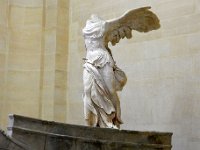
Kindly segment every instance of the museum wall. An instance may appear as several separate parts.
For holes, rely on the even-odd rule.
[[[8,49],[8,45],[7,41],[8,37],[7,16],[7,2],[5,1],[0,1],[0,120],[2,125],[3,119],[3,115],[2,117],[3,111],[4,99],[5,88],[6,70],[6,60]]]
[[[200,144],[200,78],[200,0],[132,0],[120,0],[116,1],[112,0],[83,0],[72,0],[70,3],[70,14],[68,63],[67,104],[67,119],[68,123],[80,124],[84,124],[82,95],[83,91],[82,80],[82,67],[83,63],[82,59],[85,55],[84,43],[81,30],[84,26],[86,21],[93,12],[105,19],[110,19],[118,16],[122,14],[128,9],[136,8],[142,6],[152,6],[152,10],[159,16],[161,24],[161,29],[147,34],[134,32],[132,40],[123,40],[116,47],[111,47],[115,59],[118,65],[126,72],[128,79],[127,84],[123,90],[119,95],[121,100],[122,112],[122,118],[124,122],[122,129],[137,130],[145,130],[168,131],[173,132],[173,142],[174,150],[199,150]]]
[[[66,122],[66,97],[67,75],[67,71],[68,23],[68,1],[62,0],[5,0],[1,0],[0,3],[0,128],[6,129],[7,124],[8,114],[12,113],[49,120],[54,120],[64,122]]]

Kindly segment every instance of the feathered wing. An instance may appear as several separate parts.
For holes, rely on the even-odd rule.
[[[113,45],[114,45],[120,41],[120,39],[122,39],[125,37],[129,39],[132,37],[132,30],[135,30],[141,32],[146,32],[160,28],[160,25],[158,17],[151,11],[149,9],[152,7],[145,7],[137,9],[127,11],[125,14],[118,18],[111,20],[107,20],[105,26],[105,34],[104,32],[105,42],[107,43],[111,42],[112,44]]]

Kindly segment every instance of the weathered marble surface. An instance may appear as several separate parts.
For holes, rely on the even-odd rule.
[[[10,137],[7,136],[9,135],[6,135],[4,131],[0,130],[0,150],[27,150],[26,144],[25,146],[23,143],[21,143],[18,141]]]
[[[66,124],[54,122],[45,121],[16,115],[10,115],[9,125],[8,129],[8,133],[14,138],[26,144],[30,149],[35,150],[63,150],[67,149],[72,150],[84,150],[82,149],[91,150],[123,150],[141,150],[139,149],[148,150],[155,150],[159,149],[166,150],[171,150],[171,139],[172,133],[151,132],[147,132],[131,131],[102,128],[100,128],[83,126]]]
[[[142,150],[155,150],[159,149],[166,150],[171,150],[171,145],[153,144],[133,143],[104,140],[94,139],[90,139],[82,137],[78,137],[65,135],[42,132],[32,130],[24,129],[19,129],[13,128],[13,130],[15,134],[14,136],[21,141],[25,142],[29,147],[29,149],[36,150],[87,150]]]
[[[150,11],[150,7],[145,7],[136,9],[127,11],[124,15],[114,19],[105,21],[96,15],[92,15],[90,19],[86,23],[85,27],[82,29],[85,43],[86,52],[86,56],[84,66],[83,75],[84,93],[83,97],[84,105],[84,112],[85,118],[87,125],[91,126],[95,126],[111,128],[120,128],[120,126],[123,122],[121,118],[121,112],[120,101],[117,92],[122,90],[126,83],[127,78],[124,72],[117,66],[110,49],[108,45],[110,41],[114,45],[124,38],[130,39],[132,36],[132,29],[141,32],[148,32],[154,30],[160,29],[159,19],[154,13]]]

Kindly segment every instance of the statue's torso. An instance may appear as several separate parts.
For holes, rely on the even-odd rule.
[[[109,63],[113,68],[114,64],[114,60],[113,59],[104,45],[103,40],[102,38],[97,38],[99,39],[85,39],[85,44],[87,51],[86,57],[86,61],[92,64],[97,67],[102,67],[107,63]]]

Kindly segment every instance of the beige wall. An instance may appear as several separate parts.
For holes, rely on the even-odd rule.
[[[136,0],[132,1],[128,0],[121,0],[117,1],[111,0],[88,0],[82,1],[78,0],[74,0],[70,2],[70,29],[69,36],[68,91],[68,122],[80,124],[84,124],[83,115],[82,90],[83,92],[82,79],[82,59],[85,55],[85,49],[81,30],[84,26],[86,21],[93,12],[104,18],[108,19],[119,16],[128,9],[135,8],[148,5],[152,6],[152,10],[158,15],[161,21],[161,29],[147,34],[134,32],[132,40],[125,40],[116,46],[112,48],[114,57],[121,68],[127,73],[128,79],[127,85],[120,94],[122,110],[122,118],[124,122],[123,129],[169,131],[174,132],[173,141],[174,150],[199,150],[200,144],[200,79],[200,0],[148,0]]]
[[[0,76],[0,127],[4,129],[7,125],[7,115],[10,113],[14,113],[39,118],[64,122],[66,121],[66,90],[67,78],[66,74],[67,70],[66,62],[68,41],[67,43],[68,27],[68,1],[60,0],[1,0],[0,3]]]
[[[58,0],[58,7],[57,12],[58,10],[57,19],[57,36],[56,53],[56,57],[55,76],[55,88],[54,107],[54,120],[63,122],[64,120],[66,123],[67,115],[67,98],[66,100],[67,92],[67,71],[68,51],[68,38],[69,32],[68,34],[69,22],[69,4],[68,0]]]
[[[4,96],[6,91],[5,88],[5,82],[7,77],[6,76],[6,68],[7,64],[6,59],[7,61],[8,45],[8,32],[7,15],[8,10],[7,6],[7,2],[6,0],[4,1],[0,1],[0,116],[1,124],[6,120],[3,120],[3,116],[4,108],[3,110],[4,104],[4,100],[5,102]]]

